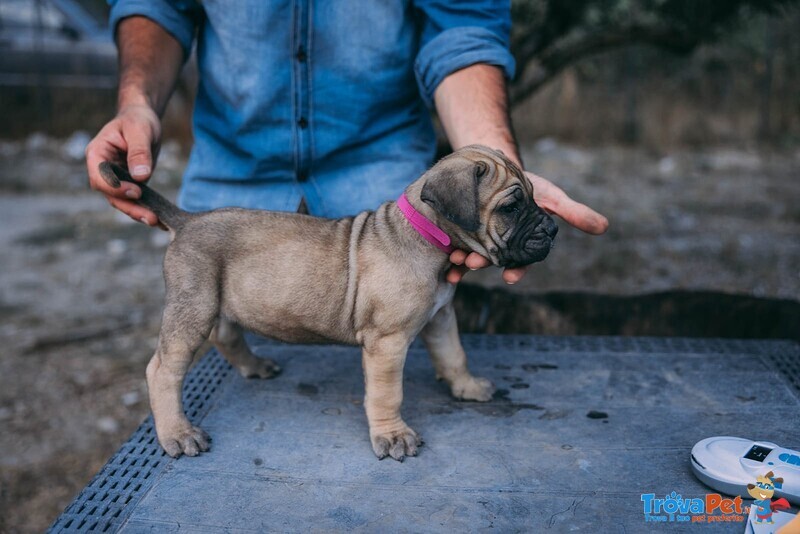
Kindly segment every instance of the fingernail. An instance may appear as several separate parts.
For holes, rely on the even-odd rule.
[[[132,176],[145,176],[149,174],[150,172],[150,167],[146,165],[136,165],[132,170]]]
[[[138,192],[132,189],[129,189],[125,191],[125,196],[132,199],[138,199],[139,197]]]
[[[148,226],[150,226],[150,224],[147,219],[148,218],[143,217],[139,219],[144,224]]]

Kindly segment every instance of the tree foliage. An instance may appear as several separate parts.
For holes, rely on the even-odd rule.
[[[633,44],[648,44],[680,54],[688,54],[701,44],[716,40],[732,27],[759,13],[776,14],[791,4],[799,4],[799,0],[512,0],[513,29],[511,47],[517,62],[517,76],[511,90],[512,102],[517,104],[535,92],[567,66],[589,55]]]

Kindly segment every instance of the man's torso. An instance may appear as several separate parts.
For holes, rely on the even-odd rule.
[[[206,0],[198,37],[199,84],[194,116],[195,145],[186,171],[179,201],[187,210],[202,210],[231,205],[266,209],[295,210],[304,197],[311,213],[331,217],[355,213],[397,196],[405,186],[425,170],[432,160],[435,139],[428,113],[415,83],[414,62],[419,46],[419,31],[409,2],[365,2],[358,0],[327,2],[294,1],[230,3]]]

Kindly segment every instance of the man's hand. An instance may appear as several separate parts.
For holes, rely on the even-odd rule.
[[[598,235],[602,234],[608,229],[608,222],[607,218],[588,207],[571,199],[564,191],[549,181],[532,173],[524,172],[534,187],[534,201],[546,212],[557,215],[571,225],[589,234]],[[469,254],[461,250],[457,250],[451,253],[450,260],[454,265],[447,273],[447,281],[454,284],[459,282],[465,273],[469,270],[474,270],[490,266],[490,261],[474,252]],[[524,276],[527,267],[505,269],[502,275],[505,282],[509,284],[515,284]]]
[[[505,76],[501,69],[495,66],[478,63],[452,73],[441,82],[434,95],[436,109],[453,150],[472,144],[481,144],[503,151],[505,155],[520,167],[524,168],[512,133]],[[559,188],[547,180],[531,173],[525,173],[534,187],[534,199],[539,206],[549,213],[557,215],[573,226],[585,232],[596,235],[604,233],[608,225],[607,219],[590,208],[571,199]],[[460,281],[465,272],[490,266],[490,261],[477,254],[456,250],[449,257],[454,266],[447,273],[447,282],[454,283]],[[516,283],[525,275],[526,267],[503,270],[503,279],[510,284]]]
[[[116,189],[109,187],[99,174],[98,164],[103,161],[110,161],[128,169],[133,178],[142,183],[150,178],[157,158],[161,137],[161,124],[160,119],[176,83],[184,59],[181,45],[170,33],[153,21],[143,16],[129,16],[120,22],[116,30],[116,40],[119,51],[120,75],[117,116],[107,124],[87,146],[86,159],[90,186],[104,194],[111,205],[137,221],[153,226],[158,223],[157,215],[132,201],[141,197],[141,189],[137,185],[126,182]]]
[[[111,205],[137,221],[153,226],[157,224],[158,220],[155,214],[133,201],[141,196],[141,190],[137,185],[125,182],[117,189],[110,187],[100,175],[98,167],[102,161],[114,162],[128,169],[133,178],[143,183],[150,178],[158,151],[161,133],[161,124],[157,115],[148,105],[138,104],[122,108],[116,117],[106,124],[86,148],[86,160],[90,187],[104,194]]]

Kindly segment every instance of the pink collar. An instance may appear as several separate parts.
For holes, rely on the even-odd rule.
[[[434,223],[419,212],[410,204],[404,192],[397,200],[397,205],[405,217],[414,229],[424,238],[429,242],[444,252],[449,254],[455,250],[451,243],[450,237],[440,228]]]

